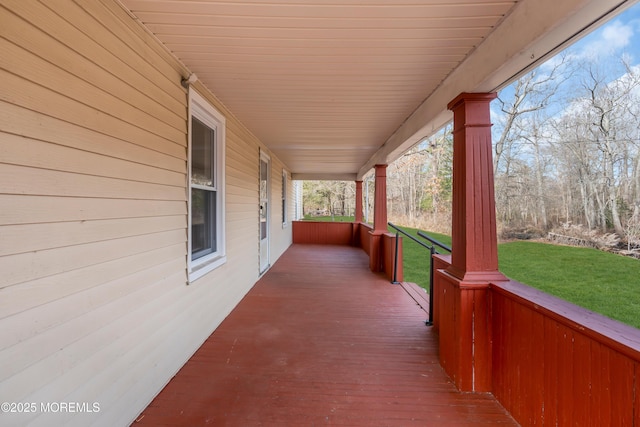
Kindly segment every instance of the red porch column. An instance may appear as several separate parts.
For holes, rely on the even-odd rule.
[[[439,315],[441,355],[441,363],[461,391],[491,391],[491,336],[488,303],[489,282],[506,280],[498,269],[496,223],[491,139],[490,102],[496,97],[496,93],[463,93],[449,103],[448,107],[454,114],[453,204],[451,265],[446,269],[437,271],[434,293],[437,299],[443,297]]]
[[[387,226],[387,200],[386,177],[387,164],[380,164],[375,166],[375,184],[374,207],[374,232],[386,233],[388,229]]]
[[[363,218],[363,198],[362,187],[363,181],[358,181],[358,179],[355,183],[355,222],[358,223],[362,222]]]
[[[363,198],[362,187],[363,181],[355,180],[355,216],[354,220],[353,229],[352,244],[357,247],[363,247],[362,242],[362,237],[360,233],[361,225],[363,218]]]
[[[453,207],[452,230],[452,264],[449,270],[451,274],[466,281],[479,281],[483,282],[505,278],[498,271],[497,242],[490,114],[490,102],[496,98],[496,94],[463,93],[449,103],[448,108],[454,112]]]
[[[374,206],[374,224],[373,229],[370,233],[371,238],[370,245],[370,269],[375,272],[382,271],[382,235],[387,232],[387,202],[386,179],[386,171],[387,165],[375,165],[375,183]]]

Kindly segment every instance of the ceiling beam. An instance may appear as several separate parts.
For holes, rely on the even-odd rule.
[[[355,173],[343,173],[339,174],[329,173],[292,173],[291,176],[292,180],[313,180],[342,181],[355,181],[357,176]]]

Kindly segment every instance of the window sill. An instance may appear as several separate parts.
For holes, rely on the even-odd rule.
[[[226,256],[221,256],[199,263],[195,265],[192,264],[188,275],[188,284],[190,284],[222,265],[226,263]]]

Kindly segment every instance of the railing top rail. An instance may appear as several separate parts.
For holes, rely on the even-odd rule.
[[[431,247],[423,242],[417,239],[400,228],[396,226],[390,222],[388,222],[388,225],[398,232],[411,239],[414,241],[427,249],[431,249]]]
[[[442,243],[437,240],[432,238],[421,231],[419,230],[417,233],[419,236],[424,238],[431,242],[433,244],[451,253],[452,249],[448,246]]]

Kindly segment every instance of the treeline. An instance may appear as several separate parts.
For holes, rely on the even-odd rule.
[[[494,134],[494,169],[496,181],[496,195],[499,221],[505,227],[534,227],[545,230],[569,223],[582,225],[586,230],[610,231],[627,240],[638,241],[638,226],[640,222],[640,69],[631,67],[625,57],[597,61],[586,58],[578,59],[565,55],[517,80],[510,88],[498,95]]]

